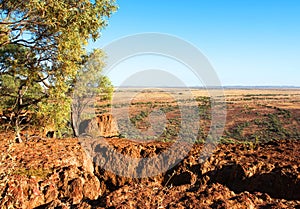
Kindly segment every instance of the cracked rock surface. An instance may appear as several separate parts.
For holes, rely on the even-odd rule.
[[[0,137],[0,208],[7,208],[238,208],[300,208],[300,141],[294,140],[271,141],[271,142],[255,146],[250,146],[243,144],[226,144],[218,145],[212,154],[205,160],[199,160],[203,149],[203,144],[195,145],[186,157],[176,166],[164,173],[148,178],[132,178],[119,176],[102,168],[102,167],[92,162],[94,158],[101,159],[105,154],[105,160],[110,159],[108,146],[117,152],[136,158],[148,157],[157,155],[170,147],[170,143],[155,142],[143,143],[134,142],[124,139],[106,139],[106,144],[94,141],[89,151],[93,155],[88,155],[77,139],[45,139],[37,137],[21,144],[10,143],[10,135],[2,133]],[[176,161],[176,151],[171,151],[167,159],[171,162]],[[122,167],[124,162],[120,159],[116,164]],[[155,162],[148,167],[155,169]]]

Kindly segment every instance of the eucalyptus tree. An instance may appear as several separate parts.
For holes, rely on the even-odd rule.
[[[21,124],[20,115],[28,111],[36,111],[40,121],[41,125],[46,126],[50,124],[54,125],[55,129],[59,130],[64,127],[71,110],[70,90],[76,80],[76,75],[85,60],[83,58],[87,56],[86,45],[90,39],[95,40],[99,38],[101,30],[107,25],[108,18],[116,11],[117,6],[114,0],[0,0],[0,82],[1,96],[2,100],[1,105],[2,112],[6,112],[13,121],[13,125],[20,131],[20,128],[15,126]],[[17,140],[21,140],[20,135]]]

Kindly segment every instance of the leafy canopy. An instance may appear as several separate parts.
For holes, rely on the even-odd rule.
[[[76,80],[76,74],[85,61],[86,51],[85,46],[90,38],[94,40],[100,37],[100,32],[107,24],[107,20],[117,8],[114,0],[0,0],[0,82],[1,94],[11,100],[5,105],[17,104],[18,108],[13,111],[16,112],[33,106],[38,108],[42,116],[44,114],[46,123],[53,123],[57,126],[62,126],[67,115],[70,111],[70,89]],[[10,86],[10,82],[15,87]],[[11,81],[15,78],[15,82]]]

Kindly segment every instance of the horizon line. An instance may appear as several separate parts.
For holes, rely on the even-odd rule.
[[[134,86],[115,86],[115,88],[199,88],[203,89],[212,88],[223,88],[227,89],[234,88],[243,89],[241,88],[260,89],[299,89],[300,87],[300,86],[288,85],[233,85],[215,86],[176,86],[136,86],[132,85]]]

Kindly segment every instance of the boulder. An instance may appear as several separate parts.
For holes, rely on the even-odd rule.
[[[106,113],[104,114],[98,115],[94,118],[85,120],[80,123],[79,130],[79,135],[86,135],[94,137],[112,137],[117,136],[119,135],[116,121],[115,120],[112,115],[113,114]]]

